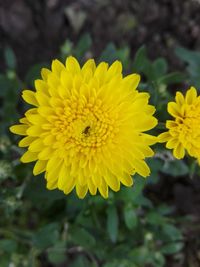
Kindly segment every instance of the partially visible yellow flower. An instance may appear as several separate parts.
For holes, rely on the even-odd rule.
[[[24,90],[22,96],[25,101],[34,106],[25,113],[25,117],[20,120],[21,124],[13,126],[9,129],[14,133],[25,136],[19,143],[19,147],[29,147],[21,159],[22,163],[36,161],[33,171],[34,175],[45,172],[48,190],[57,188],[68,194],[75,188],[79,198],[83,198],[88,191],[93,195],[97,194],[97,189],[104,198],[108,198],[108,187],[115,191],[120,190],[120,183],[130,187],[133,183],[132,176],[136,172],[145,177],[149,175],[150,171],[144,159],[153,155],[153,151],[149,146],[155,142],[155,138],[142,132],[150,130],[157,124],[157,120],[152,116],[156,109],[148,103],[149,93],[139,93],[136,89],[140,79],[139,75],[133,74],[123,77],[121,64],[118,60],[109,67],[107,63],[103,62],[96,66],[94,60],[88,60],[82,68],[74,57],[68,57],[64,66],[59,60],[53,60],[51,70],[45,69],[41,71],[42,79],[35,82],[36,91]]]
[[[173,149],[173,155],[178,159],[182,159],[185,155],[186,150],[189,155],[196,158],[200,161],[200,96],[197,96],[197,92],[195,88],[191,87],[186,93],[185,98],[181,92],[176,92],[175,102],[168,102],[168,111],[174,118],[174,120],[169,120],[166,122],[166,126],[169,130],[166,132],[159,135],[159,142],[167,142],[165,146],[169,149]]]

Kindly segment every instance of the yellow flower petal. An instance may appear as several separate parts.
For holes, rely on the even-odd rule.
[[[43,117],[38,114],[33,114],[32,116],[32,114],[28,116],[28,121],[35,125],[44,125],[42,124],[47,123],[47,120]]]
[[[35,93],[35,98],[36,96],[37,102],[38,102],[40,106],[47,106],[47,107],[49,106],[49,102],[50,100],[48,96],[43,92],[41,91],[39,91]]]
[[[131,90],[135,90],[137,88],[140,81],[140,75],[136,74],[131,74],[127,76],[123,79],[123,84],[131,89]]]
[[[76,184],[76,182],[75,178],[69,176],[67,181],[65,185],[64,184],[62,188],[59,188],[64,191],[65,194],[69,194],[74,188]]]
[[[109,176],[104,176],[104,179],[105,181],[112,190],[116,192],[119,191],[120,187],[120,182],[118,178],[114,175],[110,174],[107,175]]]
[[[120,179],[121,183],[128,187],[132,186],[133,184],[133,178],[129,175],[125,173],[124,173],[122,177],[120,177]]]
[[[69,194],[73,189],[75,186],[76,181],[75,178],[70,176],[70,170],[69,166],[68,166],[64,163],[63,163],[61,168],[60,169],[58,183],[58,188],[61,190],[63,190],[65,194]]]
[[[172,136],[168,133],[170,132],[163,132],[165,133],[161,133],[158,137],[159,142],[164,143],[162,142],[167,142],[171,137]]]
[[[167,106],[168,112],[169,113],[174,117],[181,117],[182,116],[181,111],[178,106],[175,102],[172,102],[168,103],[168,108]]]
[[[36,125],[29,127],[27,130],[27,134],[30,136],[36,137],[41,135],[42,131],[41,126],[37,125]]]
[[[88,190],[88,186],[87,185],[83,186],[80,186],[78,183],[76,186],[76,192],[79,198],[82,199],[86,196]]]
[[[43,68],[42,68],[41,73],[42,78],[45,82],[46,80],[47,82],[48,76],[51,72],[49,69]]]
[[[173,151],[173,153],[174,157],[178,159],[182,159],[185,155],[185,150],[183,146],[179,143],[175,148]]]
[[[178,126],[176,125],[178,125],[176,121],[167,120],[169,121],[166,122],[166,126],[168,129],[173,128]]]
[[[105,62],[101,62],[97,67],[95,71],[94,76],[98,79],[99,83],[103,83],[106,77],[106,73],[108,68],[108,64]]]
[[[49,95],[48,91],[48,87],[46,82],[42,80],[38,80],[40,79],[36,80],[35,81],[35,85],[36,91],[39,91],[48,95]]]
[[[11,132],[19,135],[25,135],[23,136],[27,135],[27,133],[28,125],[24,125],[20,124],[22,125],[16,125],[12,126],[9,128]]]
[[[35,153],[33,152],[28,151],[24,153],[20,160],[22,161],[20,162],[27,163],[37,160],[37,157],[38,153]]]
[[[82,72],[85,72],[86,69],[90,69],[92,72],[93,74],[95,72],[96,66],[95,61],[93,59],[89,59],[83,66],[82,68]]]
[[[98,189],[100,193],[103,197],[103,198],[107,199],[108,197],[108,187],[105,181],[103,179],[101,185],[101,186],[98,187]]]
[[[176,138],[171,137],[171,138],[166,144],[166,148],[171,149],[175,148],[176,147],[178,143],[178,139]]]
[[[47,147],[43,149],[38,155],[38,159],[43,160],[49,160],[51,157],[54,151],[55,150],[51,147]]]
[[[195,88],[193,87],[192,87],[187,91],[186,95],[185,100],[186,98],[186,103],[190,105],[191,104],[192,104],[197,97],[197,92]]]
[[[27,136],[25,137],[18,143],[19,147],[26,147],[30,145],[35,139],[35,137]]]
[[[33,172],[34,175],[37,175],[45,171],[46,167],[47,161],[45,161],[37,160],[37,161],[34,167]]]
[[[140,131],[146,131],[151,129],[157,125],[157,119],[153,117],[149,118],[147,115],[147,117],[143,117],[139,120],[134,121],[134,126]]]
[[[28,90],[24,90],[22,93],[22,98],[28,103],[35,106],[38,106],[38,103],[36,99],[35,94],[33,91]]]
[[[185,100],[183,94],[180,92],[176,92],[176,95],[175,99],[178,105],[181,106],[184,104]]]
[[[122,65],[120,61],[115,61],[109,68],[107,72],[107,76],[109,80],[110,78],[115,76],[116,75],[117,75],[122,72]]]
[[[52,67],[52,72],[53,72],[58,76],[60,76],[61,72],[61,71],[65,69],[64,65],[58,60],[57,59],[55,60],[52,61],[51,69]]]
[[[146,177],[150,175],[150,170],[147,164],[142,160],[134,159],[133,164],[135,167],[136,172],[139,172],[137,173],[144,177]]]
[[[57,188],[57,180],[56,179],[54,180],[49,180],[47,181],[47,185],[46,186],[48,190],[53,190]]]
[[[90,192],[91,195],[96,195],[97,191],[97,187],[93,184],[92,179],[88,179],[88,188]]]
[[[74,57],[71,56],[67,58],[66,63],[66,69],[70,72],[74,74],[76,74],[80,72],[80,66],[78,62]]]
[[[43,139],[39,139],[39,138],[35,140],[30,144],[29,149],[29,151],[34,152],[38,152],[44,149],[45,147],[42,140]]]

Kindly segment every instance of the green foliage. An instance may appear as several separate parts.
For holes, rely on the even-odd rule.
[[[32,242],[35,247],[42,250],[47,248],[54,244],[59,238],[59,228],[58,224],[54,223],[46,225],[37,231],[34,235],[32,239]]]
[[[134,206],[130,203],[128,203],[128,204],[124,206],[124,218],[126,226],[129,230],[131,230],[135,228],[136,228],[138,221],[138,217],[136,211],[134,210]]]
[[[170,175],[175,177],[179,176],[183,176],[188,174],[189,172],[189,168],[184,161],[176,160],[169,160],[171,161],[166,161],[162,169],[163,172]]]
[[[110,239],[114,244],[117,240],[118,234],[118,220],[119,220],[116,206],[114,205],[110,206],[108,206],[107,211],[107,228],[108,234],[110,238]]]
[[[200,69],[200,52],[194,51],[189,50],[182,47],[177,47],[175,51],[176,55],[184,62],[187,64],[187,71],[189,75],[189,82],[193,85],[199,87],[200,85],[200,75],[199,77]]]
[[[58,190],[48,191],[45,187],[45,181],[43,176],[33,177],[32,172],[32,165],[22,165],[19,160],[22,150],[18,149],[16,138],[8,132],[8,127],[16,121],[22,111],[27,108],[20,102],[21,89],[27,86],[34,87],[34,80],[40,78],[40,69],[46,65],[39,63],[30,68],[22,82],[17,75],[17,65],[14,53],[10,48],[6,48],[4,55],[7,68],[5,73],[0,74],[0,97],[2,104],[0,111],[1,122],[0,131],[0,212],[1,216],[0,225],[0,267],[12,266],[19,267],[43,267],[45,262],[58,267],[62,264],[72,267],[164,267],[166,262],[166,255],[175,255],[184,249],[184,238],[182,232],[182,225],[173,214],[174,208],[161,202],[155,201],[142,191],[146,187],[154,185],[161,179],[163,174],[174,177],[183,176],[190,174],[194,175],[196,170],[193,163],[175,160],[160,144],[155,147],[157,152],[156,157],[148,160],[152,175],[146,180],[135,174],[133,188],[122,187],[120,191],[116,193],[110,192],[109,200],[104,200],[100,196],[90,197],[80,200],[73,194],[66,196]],[[187,75],[179,72],[168,73],[169,66],[164,58],[159,58],[152,62],[148,57],[147,50],[144,46],[139,49],[132,60],[130,56],[130,50],[128,46],[120,48],[110,42],[99,57],[99,61],[104,60],[111,63],[115,60],[122,61],[125,73],[136,72],[140,73],[142,77],[140,89],[151,93],[151,101],[157,108],[157,116],[161,121],[167,119],[166,104],[173,97],[168,86],[183,82]],[[92,40],[90,34],[83,34],[77,44],[73,44],[70,40],[66,40],[62,47],[60,57],[64,60],[68,55],[73,54],[82,62],[92,55]],[[199,54],[178,47],[176,54],[189,64],[187,69],[190,81],[198,81],[197,76],[200,72]]]
[[[130,64],[130,51],[128,47],[126,46],[122,48],[118,49],[113,43],[109,43],[111,44],[108,44],[102,53],[100,57],[99,62],[101,61],[105,61],[109,63],[110,64],[114,62],[116,60],[120,60],[122,63],[126,71]]]
[[[5,62],[6,64],[8,69],[12,69],[13,70],[15,69],[17,64],[16,62],[16,58],[14,52],[10,47],[6,47],[4,52]]]
[[[75,45],[72,44],[70,40],[66,40],[64,44],[61,47],[61,58],[64,62],[66,58],[66,57],[72,55],[76,57],[80,62],[83,61],[87,53],[89,53],[92,44],[92,40],[90,35],[87,33],[81,36],[77,44]]]
[[[37,64],[31,67],[28,71],[25,77],[25,83],[30,86],[33,87],[34,87],[34,82],[36,79],[40,79],[41,75],[40,74],[42,68],[48,67],[47,64],[43,63],[38,63],[40,64]]]
[[[159,58],[157,59],[153,62],[150,61],[147,55],[147,50],[145,46],[142,46],[137,52],[134,59],[132,67],[135,72],[138,72],[144,74],[148,82],[153,82],[156,87],[163,84],[166,85],[178,83],[183,82],[186,76],[183,73],[179,72],[167,73],[168,69],[168,65],[166,60],[163,58]]]

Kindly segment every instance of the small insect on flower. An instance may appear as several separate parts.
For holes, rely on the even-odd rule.
[[[51,70],[42,69],[41,73],[42,79],[35,81],[35,91],[24,90],[22,96],[25,101],[34,106],[25,113],[25,117],[21,119],[19,125],[14,125],[10,129],[13,133],[25,136],[19,143],[19,147],[29,147],[20,160],[25,163],[36,161],[33,172],[36,176],[44,171],[48,190],[57,188],[68,194],[75,188],[79,198],[84,198],[88,191],[94,196],[99,191],[104,198],[108,198],[108,188],[118,192],[121,183],[126,186],[130,186],[134,183],[132,177],[136,172],[145,177],[149,175],[150,171],[145,161],[145,157],[151,157],[154,153],[149,146],[155,143],[155,137],[142,132],[148,131],[157,125],[157,121],[153,116],[155,108],[148,104],[149,93],[139,93],[136,89],[140,79],[139,74],[133,74],[123,77],[121,63],[117,60],[109,67],[107,63],[103,62],[96,66],[94,60],[90,59],[81,68],[75,57],[68,57],[64,66],[59,60],[53,60]]]
[[[181,92],[176,92],[175,102],[168,102],[168,111],[174,118],[174,120],[168,120],[166,123],[166,128],[170,130],[161,134],[160,134],[158,138],[160,142],[167,142],[165,146],[169,149],[173,149],[173,155],[178,159],[182,159],[185,155],[186,150],[190,156],[197,158],[200,163],[200,96],[197,96],[197,92],[195,88],[191,87],[186,93],[185,98]]]

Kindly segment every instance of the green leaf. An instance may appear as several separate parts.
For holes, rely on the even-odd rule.
[[[185,163],[184,161],[180,160],[174,160],[172,161],[166,161],[162,169],[162,173],[163,172],[170,175],[175,177],[179,176],[183,176],[188,174],[189,172],[189,168]]]
[[[148,264],[148,258],[149,260],[150,253],[147,247],[143,246],[139,247],[132,248],[134,249],[130,252],[129,256],[131,257],[135,264],[136,264],[143,267],[147,262]]]
[[[40,249],[45,249],[53,245],[58,240],[59,236],[59,225],[56,223],[52,223],[45,226],[40,229],[39,230],[36,234],[34,234],[33,238],[33,242],[36,247]]]
[[[190,83],[198,87],[200,86],[200,75],[199,77],[200,69],[200,52],[198,51],[193,51],[186,49],[182,47],[177,47],[175,51],[175,54],[182,60],[187,63],[188,67],[187,66],[187,70],[190,75]]]
[[[34,66],[30,68],[26,75],[25,80],[25,81],[27,84],[32,86],[33,88],[34,86],[34,82],[36,79],[40,79],[41,77],[41,69],[49,66],[45,63],[38,63],[40,64],[35,64]]]
[[[119,59],[117,55],[117,50],[114,44],[113,43],[109,43],[106,47],[102,53],[100,57],[99,62],[104,61],[109,62],[107,63],[112,64],[115,60]]]
[[[65,242],[61,241],[57,243],[52,247],[48,249],[48,260],[53,264],[60,264],[66,260],[66,255],[67,249],[66,251],[66,246]]]
[[[142,194],[140,194],[136,197],[134,201],[136,203],[134,204],[140,207],[141,206],[147,208],[152,208],[152,203],[148,198],[144,196],[142,192],[140,193]]]
[[[0,266],[3,267],[9,267],[11,262],[10,257],[11,256],[5,255],[1,255],[0,260]]]
[[[159,173],[160,171],[163,167],[163,162],[161,160],[154,158],[149,158],[148,160],[147,158],[147,163],[151,171],[150,176],[149,175],[147,181],[146,179],[147,184],[154,184],[158,182],[160,176]]]
[[[133,67],[134,71],[135,71],[139,72],[143,70],[145,65],[148,65],[146,64],[150,62],[148,61],[147,56],[147,50],[145,46],[143,46],[139,48],[135,55],[134,61],[133,63]]]
[[[153,253],[155,252],[151,253],[153,254],[152,256],[152,260],[151,262],[153,266],[158,267],[164,267],[165,265],[165,259],[163,255],[161,254],[163,253],[157,252]]]
[[[117,241],[118,233],[118,227],[119,222],[118,215],[117,211],[116,206],[112,205],[107,208],[107,230],[110,238],[113,243],[115,243]]]
[[[153,211],[149,211],[146,216],[146,221],[151,224],[154,225],[161,225],[165,223],[165,217],[164,217],[161,215],[156,211],[152,210]]]
[[[142,202],[144,201],[143,191],[144,185],[145,187],[146,180],[141,178],[139,175],[134,175],[133,180],[134,180],[134,184],[133,187],[128,188],[126,187],[122,187],[120,191],[116,194],[117,199],[118,199],[122,200],[126,202],[130,202],[135,203],[137,198],[137,203],[140,202],[140,198]]]
[[[44,178],[45,177],[40,176],[36,178],[38,179],[31,179],[27,185],[24,192],[24,197],[31,201],[35,203],[36,206],[40,207],[42,202],[43,204],[43,209],[50,206],[51,204],[57,200],[62,199],[66,197],[61,191],[57,190],[51,190],[51,191],[46,189],[46,182]]]
[[[122,62],[123,68],[123,70],[127,70],[129,68],[130,62],[130,48],[127,46],[126,46],[122,48],[117,50],[117,55],[118,59]]]
[[[162,228],[162,232],[166,235],[166,239],[164,240],[168,241],[166,240],[171,241],[181,241],[183,238],[181,231],[176,227],[174,225],[170,224],[163,224]]]
[[[118,259],[120,260],[114,260],[110,262],[108,262],[104,265],[102,266],[105,267],[131,267],[129,266],[134,267],[139,267],[137,266],[131,261],[123,259]]]
[[[9,79],[7,79],[6,86],[8,87],[3,88],[3,97],[4,97],[1,109],[0,108],[1,114],[1,118],[2,120],[0,126],[0,131],[4,133],[7,133],[8,129],[8,125],[9,127],[15,120],[15,123],[18,116],[16,109],[19,97],[19,88],[21,87],[21,83],[16,79],[12,79],[9,83]],[[15,111],[15,112],[12,111],[16,110]],[[1,91],[1,87],[0,89]]]
[[[197,66],[200,60],[200,52],[198,51],[193,51],[180,46],[178,46],[175,50],[175,54],[181,59],[186,62],[190,63],[191,64],[197,64]]]
[[[133,194],[134,190],[133,187],[122,187],[116,194],[116,198],[125,202],[129,202],[132,201],[130,202],[134,201],[135,197],[134,199]]]
[[[5,75],[0,74],[0,96],[3,97],[4,97],[7,91],[11,86],[12,88],[12,80],[8,79],[9,78]]]
[[[124,48],[117,49],[115,45],[113,43],[109,43],[104,50],[101,55],[99,61],[105,61],[111,64],[115,61],[117,60],[121,61],[123,66],[124,70],[126,70],[130,64],[130,50],[128,46],[122,47]]]
[[[77,45],[74,49],[74,54],[79,60],[83,59],[86,53],[87,52],[88,52],[92,44],[92,40],[90,35],[91,34],[87,33],[83,35],[82,35]]]
[[[160,250],[161,253],[168,255],[177,253],[181,251],[184,246],[184,243],[182,242],[173,242],[173,243],[162,246],[162,248]]]
[[[72,49],[73,49],[73,45],[71,41],[67,39],[61,47],[60,49],[61,55],[61,57],[63,61],[64,62],[69,55],[73,54]]]
[[[9,239],[3,239],[1,240],[0,241],[0,251],[3,250],[4,252],[11,253],[15,252],[17,248],[17,244],[16,241]]]
[[[158,80],[157,82],[160,84],[165,84],[167,85],[179,83],[183,82],[187,77],[186,75],[180,72],[172,72],[174,73],[170,73],[163,76],[159,79]]]
[[[90,248],[95,246],[96,242],[95,238],[85,229],[81,227],[75,226],[76,225],[72,226],[71,225],[69,232],[70,230],[70,235],[73,242],[76,244],[85,248]]]
[[[6,64],[9,69],[15,69],[16,67],[16,57],[12,48],[8,46],[7,46],[4,51],[4,55]]]
[[[159,58],[155,60],[153,64],[153,67],[156,74],[156,77],[160,77],[164,75],[165,74],[166,74],[168,68],[167,61],[163,58]]]
[[[157,212],[162,215],[167,215],[171,214],[174,210],[174,207],[169,206],[165,204],[163,204],[159,205],[159,207],[157,208]]]
[[[125,204],[124,211],[124,215],[125,223],[127,227],[127,228],[131,230],[137,226],[138,218],[138,217],[132,205],[128,204],[126,206]]]
[[[93,267],[93,266],[84,255],[77,255],[73,262],[71,264],[70,262],[70,267]]]

